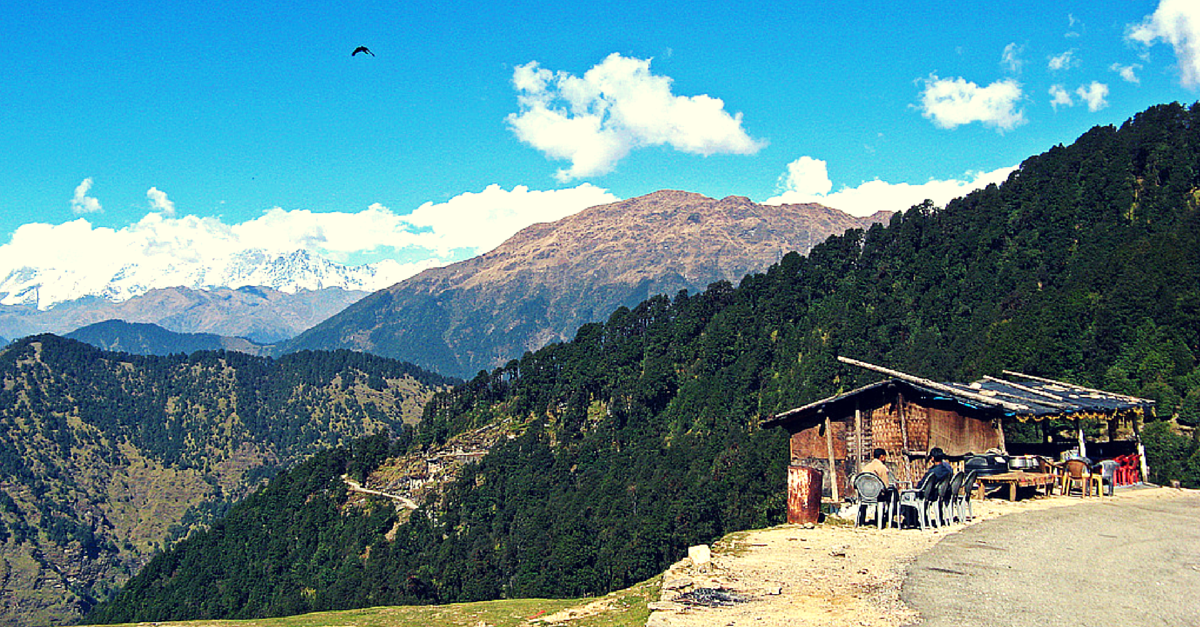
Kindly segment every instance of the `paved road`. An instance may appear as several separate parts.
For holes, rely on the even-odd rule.
[[[1015,514],[976,524],[946,538],[910,565],[901,598],[923,616],[922,627],[1035,627],[1200,626],[1200,496],[1183,492],[1179,498],[1124,498]]]

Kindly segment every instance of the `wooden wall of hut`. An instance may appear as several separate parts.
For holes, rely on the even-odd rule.
[[[1003,446],[1002,435],[991,421],[965,416],[953,411],[931,407],[896,396],[870,406],[860,405],[854,412],[829,416],[827,430],[825,421],[792,434],[790,442],[790,460],[792,464],[819,469],[823,474],[822,498],[841,501],[854,492],[850,480],[870,458],[874,448],[883,448],[887,453],[893,481],[915,482],[923,475],[928,465],[923,455],[932,447],[941,447],[948,455],[957,456]]]

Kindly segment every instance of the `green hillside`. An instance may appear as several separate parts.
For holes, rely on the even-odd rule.
[[[254,355],[267,355],[269,346],[254,343],[244,338],[227,337],[209,333],[184,333],[174,332],[152,323],[139,323],[113,319],[88,325],[68,333],[64,337],[83,342],[104,350],[123,352],[141,355],[168,355],[178,353],[189,354],[200,351],[234,350]]]
[[[5,597],[0,623],[38,625],[72,623],[138,570],[153,554],[209,522],[266,477],[316,452],[369,433],[400,430],[419,419],[420,407],[434,390],[451,382],[400,362],[349,352],[301,353],[274,361],[238,353],[208,352],[160,357],[103,352],[88,345],[50,334],[21,339],[0,352],[0,561],[3,565],[0,592]]]
[[[940,208],[924,204],[892,218],[890,224],[831,238],[806,257],[791,253],[765,273],[746,277],[738,287],[719,282],[700,294],[656,297],[580,329],[573,342],[552,345],[432,398],[415,435],[415,446],[428,445],[499,419],[526,426],[521,435],[498,445],[405,522],[380,504],[349,508],[336,477],[354,464],[372,466],[404,445],[381,442],[327,453],[238,506],[217,528],[155,559],[118,597],[88,618],[105,622],[272,615],[348,607],[602,593],[646,579],[683,555],[686,547],[738,529],[780,521],[787,447],[783,433],[758,428],[763,417],[875,379],[836,361],[837,354],[852,356],[938,379],[969,380],[1007,368],[1156,399],[1161,419],[1145,430],[1157,479],[1200,485],[1200,459],[1194,439],[1173,433],[1170,420],[1193,426],[1200,416],[1200,184],[1200,106],[1153,107],[1122,126],[1093,128],[1072,145],[1031,158],[1001,186],[991,186]]]

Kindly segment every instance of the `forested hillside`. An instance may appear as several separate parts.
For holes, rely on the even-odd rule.
[[[90,618],[106,621],[269,615],[351,606],[605,592],[649,577],[683,555],[686,547],[736,529],[779,522],[783,508],[786,437],[758,426],[770,414],[873,380],[876,376],[839,364],[836,355],[852,356],[937,379],[969,380],[1007,368],[1155,398],[1161,416],[1145,431],[1158,481],[1174,477],[1200,487],[1200,459],[1194,439],[1176,434],[1172,424],[1197,424],[1200,375],[1195,356],[1200,349],[1200,106],[1163,105],[1142,113],[1119,128],[1097,127],[1072,144],[1029,159],[1006,181],[940,207],[917,206],[883,225],[830,238],[806,257],[790,253],[768,271],[694,295],[658,296],[580,329],[573,342],[554,344],[432,398],[412,446],[424,446],[500,418],[526,425],[522,435],[499,445],[403,524],[385,506],[346,511],[336,476],[351,465],[386,457],[382,443],[334,452],[240,505],[217,529],[155,559],[117,598]],[[289,529],[291,540],[264,537],[263,525]],[[320,523],[343,511],[337,529]]]
[[[113,319],[85,326],[63,336],[80,341],[104,350],[144,355],[168,355],[176,353],[190,354],[199,351],[218,351],[223,350],[236,351],[254,355],[268,355],[271,347],[251,342],[244,338],[227,337],[209,333],[177,333],[152,323],[139,323]]]
[[[451,382],[400,362],[351,352],[299,353],[274,361],[232,352],[199,352],[189,356],[152,357],[100,351],[88,345],[50,334],[22,339],[0,351],[0,556],[3,566],[0,593],[5,598],[0,623],[37,625],[72,622],[140,568],[152,554],[210,521],[266,477],[316,452],[374,432],[404,430],[403,424],[418,421],[421,406],[435,390]]]

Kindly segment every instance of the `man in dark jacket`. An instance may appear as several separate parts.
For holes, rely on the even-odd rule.
[[[932,477],[934,481],[940,481],[953,475],[953,469],[946,460],[946,456],[943,450],[939,447],[935,447],[929,451],[929,456],[934,464],[928,469],[918,485],[926,485],[926,481]]]

